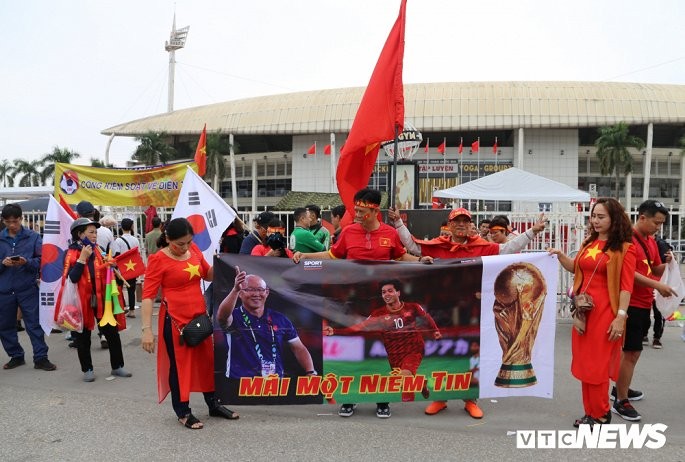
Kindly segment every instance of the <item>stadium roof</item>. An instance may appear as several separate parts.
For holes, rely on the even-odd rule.
[[[425,131],[486,130],[529,128],[571,128],[604,126],[623,121],[630,125],[655,124],[685,124],[685,85],[593,82],[453,82],[444,83],[404,84],[406,119]],[[282,134],[344,133],[349,131],[364,90],[359,87],[321,90],[257,97],[183,109],[128,122],[105,129],[102,134],[124,136],[139,136],[151,132],[163,132],[180,135],[198,135],[206,122],[209,132],[233,133],[237,135]]]

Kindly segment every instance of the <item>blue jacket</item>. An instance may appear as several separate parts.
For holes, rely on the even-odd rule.
[[[42,240],[39,234],[22,226],[14,239],[9,236],[7,229],[3,229],[0,233],[0,262],[7,256],[18,255],[24,257],[28,261],[25,265],[14,267],[6,267],[0,263],[0,293],[9,293],[13,291],[22,291],[32,286],[37,290],[37,286],[36,282],[39,276],[41,260]]]

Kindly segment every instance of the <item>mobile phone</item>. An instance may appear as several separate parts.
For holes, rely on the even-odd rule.
[[[13,261],[20,261],[21,257],[19,256],[12,256],[9,258]]]

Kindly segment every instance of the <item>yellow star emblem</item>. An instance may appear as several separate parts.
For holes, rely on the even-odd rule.
[[[195,275],[199,278],[201,277],[200,274],[199,269],[200,265],[193,265],[189,263],[187,263],[187,267],[182,270],[185,271],[189,273],[189,280],[191,280]]]
[[[135,269],[136,263],[131,260],[129,260],[129,261],[125,263],[126,271],[132,271]]]
[[[593,247],[589,248],[586,250],[586,254],[584,258],[591,258],[596,261],[596,257],[601,251],[599,248],[599,242],[596,242]]]
[[[652,271],[649,260],[647,259],[643,259],[645,260],[642,260],[645,265],[646,267],[647,265],[647,274],[645,275],[649,276],[652,272]]]

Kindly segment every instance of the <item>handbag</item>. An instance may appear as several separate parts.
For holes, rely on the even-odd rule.
[[[179,328],[176,326],[179,331],[180,337],[180,345],[186,345],[192,347],[197,346],[213,333],[213,328],[212,321],[206,312],[197,316],[187,323],[183,328]]]
[[[594,270],[586,285],[585,292],[581,292],[575,295],[572,301],[571,311],[573,320],[574,327],[581,336],[585,333],[587,320],[587,312],[591,311],[594,306],[593,298],[586,292],[590,284],[590,283],[595,274],[604,254],[602,254],[598,260]]]

